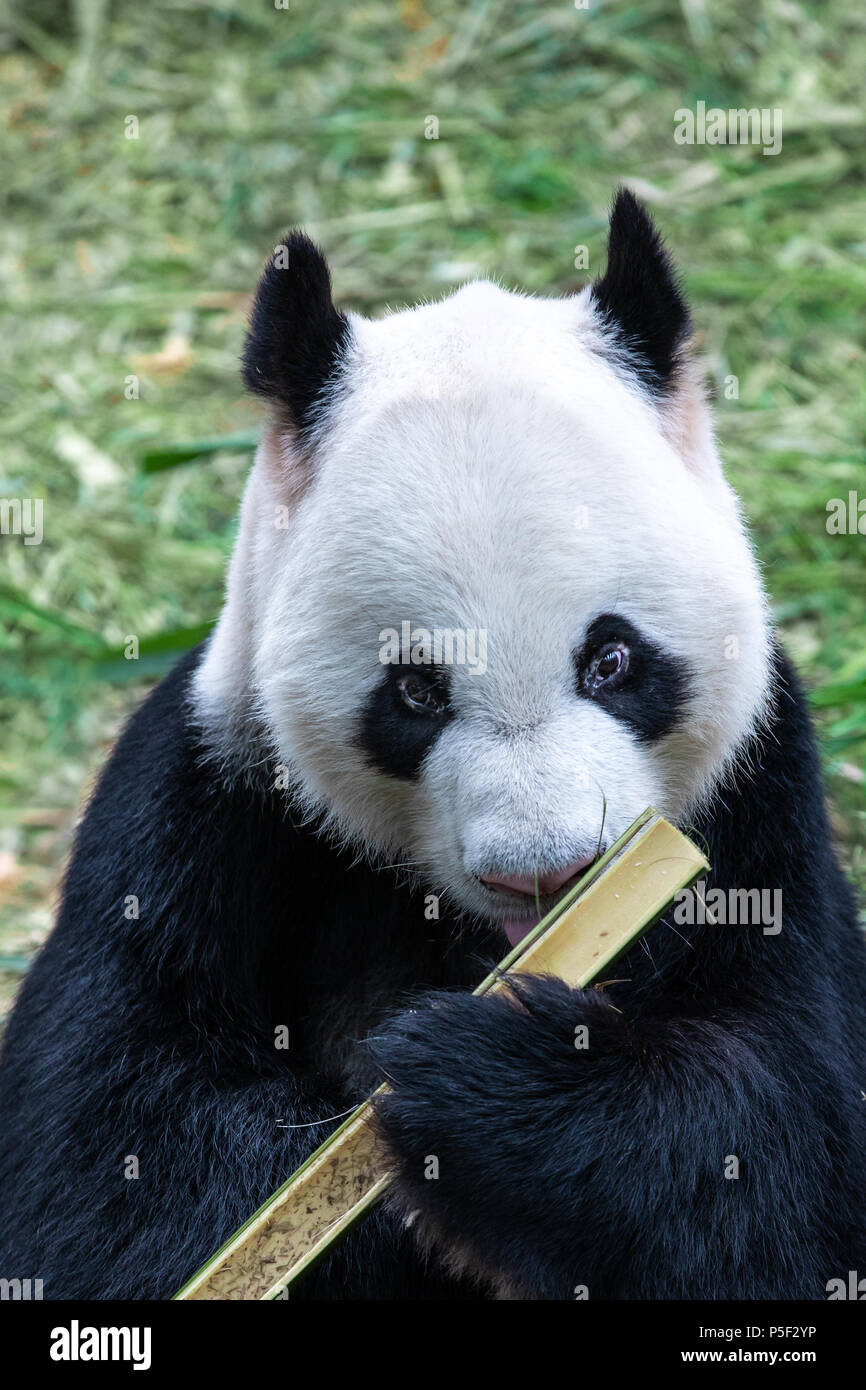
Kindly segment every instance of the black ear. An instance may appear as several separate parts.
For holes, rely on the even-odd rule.
[[[592,285],[592,295],[605,320],[618,340],[632,355],[635,371],[646,386],[658,393],[670,392],[674,384],[682,347],[690,331],[690,316],[678,285],[676,275],[658,232],[644,206],[627,189],[621,189],[616,196],[610,220],[607,266],[603,277]]]
[[[338,371],[342,353],[350,335],[348,321],[333,305],[329,270],[323,255],[303,233],[293,230],[276,249],[262,275],[256,293],[243,354],[242,376],[247,389],[285,408],[299,432],[313,426],[325,387]]]

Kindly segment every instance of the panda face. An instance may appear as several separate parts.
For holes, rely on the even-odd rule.
[[[198,704],[206,725],[236,733],[248,708],[264,726],[275,762],[289,768],[295,802],[382,863],[400,864],[466,912],[498,923],[516,941],[565,887],[649,805],[680,822],[720,785],[737,750],[758,725],[767,697],[768,637],[764,598],[734,499],[724,482],[702,409],[682,384],[667,397],[649,387],[623,337],[614,335],[591,290],[563,301],[534,301],[485,283],[468,286],[444,302],[370,322],[351,316],[341,334],[339,374],[313,430],[305,436],[278,418],[265,437],[247,493],[226,608],[198,677]]]

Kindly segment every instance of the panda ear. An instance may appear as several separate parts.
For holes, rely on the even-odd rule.
[[[633,369],[644,384],[657,394],[667,394],[675,387],[684,344],[690,332],[690,316],[678,285],[674,269],[652,220],[643,205],[626,189],[620,189],[615,200],[610,221],[607,266],[603,277],[592,284],[591,295],[606,325],[630,355]]]
[[[324,256],[302,232],[292,230],[276,248],[261,277],[254,300],[242,361],[242,376],[247,389],[271,401],[286,413],[300,434],[314,425],[326,387],[336,374],[350,334],[348,320],[332,305],[330,273]]]

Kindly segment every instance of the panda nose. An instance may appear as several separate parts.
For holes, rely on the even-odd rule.
[[[595,855],[590,855],[553,871],[535,876],[504,875],[480,875],[482,883],[496,891],[507,891],[533,897],[550,895],[556,892],[590,866],[594,861]]]

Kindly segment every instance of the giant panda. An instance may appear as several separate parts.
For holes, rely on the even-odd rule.
[[[377,1123],[397,1178],[392,1197],[295,1286],[293,1299],[824,1299],[829,1281],[866,1266],[866,960],[852,896],[834,855],[805,695],[772,630],[764,589],[689,357],[690,318],[667,253],[645,209],[625,190],[613,205],[606,271],[579,294],[549,300],[474,281],[443,300],[370,320],[334,307],[325,259],[300,232],[288,236],[264,271],[252,311],[242,376],[270,413],[244,497],[224,607],[213,634],[152,692],[119,739],[79,828],[55,929],[24,983],[6,1035],[0,1082],[0,1276],[39,1275],[47,1298],[168,1298],[384,1076]],[[782,929],[663,920],[601,989],[574,990],[553,978],[527,977],[507,995],[474,998],[470,988],[649,804],[705,845],[712,867],[706,888],[781,891]],[[463,659],[446,660],[440,632],[464,634]]]

